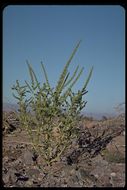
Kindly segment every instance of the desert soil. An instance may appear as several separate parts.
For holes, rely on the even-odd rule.
[[[17,120],[13,118],[15,113],[7,113],[7,117],[3,122],[3,148],[2,155],[3,153],[2,172],[3,186],[6,187],[124,187],[125,185],[125,133],[124,135],[125,127],[125,121],[124,117],[120,118],[120,117],[99,121],[83,121],[83,124],[81,134],[81,139],[87,137],[82,135],[86,134],[83,132],[87,129],[91,135],[90,138],[90,142],[95,142],[90,145],[86,143],[87,142],[82,140],[82,142],[78,148],[80,152],[85,151],[83,153],[76,156],[72,155],[72,150],[70,150],[70,156],[64,155],[61,161],[52,164],[49,168],[42,159],[40,155],[34,155],[31,144],[27,135],[25,131],[21,130]],[[89,156],[85,150],[84,145],[85,145],[91,149]],[[75,151],[75,146],[73,153],[77,154],[78,150]],[[105,129],[106,133],[105,135],[101,135]],[[102,145],[105,144],[105,148],[102,149]]]

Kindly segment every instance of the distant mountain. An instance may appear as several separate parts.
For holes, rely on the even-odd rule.
[[[9,112],[12,111],[17,111],[18,109],[18,105],[9,103],[5,103],[4,101],[3,106],[3,111]]]
[[[88,117],[92,117],[99,120],[100,118],[101,120],[103,116],[108,117],[106,118],[113,117],[117,114],[113,113],[94,113],[90,112],[88,113],[84,113],[83,115]]]
[[[90,113],[87,112],[85,113],[80,113],[84,115],[84,116],[91,117],[92,117],[99,120],[100,118],[101,120],[103,116],[106,116],[107,118],[112,117],[116,115],[115,113],[110,114],[108,113],[100,113],[88,112]],[[3,103],[3,111],[9,112],[12,111],[17,111],[18,109],[18,105],[17,104],[7,103]]]

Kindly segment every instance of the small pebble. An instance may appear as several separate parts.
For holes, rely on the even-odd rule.
[[[33,164],[33,158],[32,160],[33,154],[29,151],[25,151],[24,155],[23,156],[24,162],[26,165],[30,165]]]
[[[98,180],[99,176],[98,174],[97,174],[94,175]]]
[[[112,176],[110,177],[116,177],[116,173],[114,172],[113,171],[110,175]]]
[[[70,175],[74,175],[76,173],[75,170],[76,169],[72,169],[70,172]]]

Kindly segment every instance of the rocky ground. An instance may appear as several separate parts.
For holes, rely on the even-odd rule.
[[[119,117],[105,120],[101,121],[84,121],[82,127],[81,134],[79,139],[77,148],[73,147],[67,155],[64,155],[60,162],[53,163],[50,167],[46,166],[40,155],[35,155],[32,149],[31,144],[25,132],[20,130],[19,123],[15,116],[14,111],[9,113],[4,113],[3,122],[3,161],[2,172],[3,186],[6,187],[124,187],[125,185],[125,121],[125,117]]]

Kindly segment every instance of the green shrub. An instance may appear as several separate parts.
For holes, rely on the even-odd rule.
[[[72,92],[72,88],[82,74],[84,67],[78,73],[79,66],[77,66],[72,76],[69,78],[70,73],[68,72],[68,68],[72,59],[74,56],[80,44],[80,41],[74,49],[71,55],[62,72],[55,88],[51,88],[45,68],[42,62],[41,64],[43,73],[46,81],[41,85],[37,78],[33,69],[31,65],[27,62],[28,67],[31,80],[31,84],[26,81],[24,86],[20,85],[18,80],[16,80],[16,85],[13,85],[12,90],[16,90],[17,96],[13,92],[13,96],[17,99],[19,106],[19,119],[22,127],[26,130],[30,137],[35,151],[42,155],[43,158],[49,166],[52,162],[59,160],[64,151],[71,146],[73,140],[78,138],[79,132],[78,128],[78,124],[81,118],[80,112],[85,106],[87,102],[83,100],[83,96],[87,93],[86,87],[92,75],[93,67],[91,69],[88,76],[86,81],[84,84],[83,88],[76,93]]]

